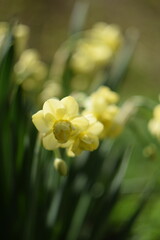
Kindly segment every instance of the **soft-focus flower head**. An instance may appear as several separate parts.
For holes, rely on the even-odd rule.
[[[118,94],[110,90],[108,87],[102,86],[97,91],[92,94],[91,95],[86,102],[86,108],[84,111],[84,113],[91,112],[95,117],[95,118],[103,124],[104,128],[102,132],[100,137],[103,138],[108,137],[113,135],[111,133],[114,129],[114,125],[117,129],[116,118],[117,116],[119,111],[119,107],[116,104],[119,98]],[[120,131],[116,131],[117,133]],[[115,134],[114,132],[113,137]]]
[[[30,91],[35,90],[40,87],[44,80],[47,74],[47,68],[45,64],[40,60],[40,57],[37,51],[33,49],[28,49],[24,51],[20,57],[19,61],[16,64],[14,68],[15,73],[19,84],[22,84],[23,89],[26,91]]]
[[[102,43],[109,47],[114,51],[116,51],[118,49],[122,42],[122,34],[120,28],[116,25],[112,24],[108,24],[104,22],[98,22],[100,23],[96,23],[90,31],[88,31],[88,36],[89,36],[96,39]]]
[[[122,42],[122,35],[120,30],[118,26],[114,25],[109,25],[105,23],[97,23],[93,28],[85,32],[84,37],[77,41],[77,44],[70,63],[71,67],[74,71],[76,73],[88,74],[94,71],[96,71],[106,66],[111,63],[113,57],[119,48]]]
[[[148,128],[151,134],[154,136],[160,141],[160,104],[159,104],[154,108],[153,113],[153,118],[149,121],[148,126]]]
[[[28,42],[30,31],[29,27],[25,25],[21,24],[18,24],[14,26],[10,29],[10,27],[9,23],[7,22],[0,22],[0,48],[2,47],[3,43],[8,32],[11,30],[14,38],[15,46],[15,54],[18,58],[19,57],[21,53],[25,50]]]
[[[21,24],[17,24],[19,25],[14,26],[13,30],[13,34],[15,39],[15,49],[16,55],[17,57],[21,55],[21,54],[26,48],[28,41],[30,33],[30,30],[28,26]]]
[[[153,113],[153,117],[158,120],[160,121],[160,104],[159,104],[154,108]]]
[[[84,40],[79,40],[77,44],[77,49],[73,55],[71,59],[71,67],[78,73],[91,73],[89,72],[94,71],[98,68],[103,66],[109,62],[110,62],[111,59],[113,54],[112,55],[112,51],[109,47],[99,43],[99,42],[92,40],[88,41],[87,39],[82,39]]]

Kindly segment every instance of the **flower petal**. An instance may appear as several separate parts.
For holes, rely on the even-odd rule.
[[[74,128],[75,126],[76,130],[83,131],[84,131],[88,128],[89,124],[88,120],[84,117],[78,117],[74,118],[71,122]]]
[[[99,144],[99,140],[97,136],[93,135],[85,134],[87,135],[84,135],[81,139],[81,149],[85,150],[92,151],[98,148]]]
[[[44,104],[43,106],[44,116],[47,117],[51,118],[52,115],[52,118],[59,119],[60,119],[64,116],[65,112],[65,108],[61,102],[62,101],[57,100],[59,99],[54,98],[47,100]]]
[[[85,113],[84,111],[84,116],[89,122],[89,124],[93,124],[93,123],[97,122],[97,120],[94,116],[92,112],[87,112]]]
[[[89,127],[87,132],[94,135],[100,135],[100,134],[103,130],[104,126],[103,128],[103,124],[97,121],[98,122],[96,122]]]
[[[75,117],[78,115],[79,109],[78,103],[76,101],[73,97],[69,96],[64,98],[61,100],[61,103],[65,106],[66,110],[66,116],[69,116],[70,118]]]
[[[41,110],[42,111],[38,111],[37,113],[32,116],[32,120],[34,124],[38,131],[40,131],[42,133],[47,133],[50,129],[50,128],[47,122],[44,117],[43,111]]]
[[[59,143],[58,142],[54,136],[54,135],[51,131],[51,133],[43,137],[43,140],[42,138],[44,148],[48,150],[53,150],[59,147]]]

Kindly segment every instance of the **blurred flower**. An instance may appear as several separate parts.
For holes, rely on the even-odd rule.
[[[15,38],[15,50],[16,56],[20,56],[21,53],[26,49],[27,43],[29,38],[30,30],[28,26],[21,24],[16,25],[13,29],[13,34]]]
[[[106,64],[110,61],[112,56],[112,52],[110,48],[109,47],[92,40],[93,41],[89,41],[82,39],[84,40],[79,41],[77,45],[77,49],[73,55],[71,59],[71,66],[74,70],[75,72],[80,73],[89,73],[92,71],[96,70],[96,68],[100,67]]]
[[[45,64],[41,61],[40,62],[40,57],[37,51],[33,49],[27,49],[29,50],[25,50],[20,57],[19,61],[16,64],[14,68],[15,73],[17,78],[17,82],[22,85],[23,89],[26,91],[34,91],[40,88],[47,74],[47,68]]]
[[[88,114],[84,116],[88,120],[88,124],[85,125],[87,126],[83,126],[83,130],[82,128],[78,135],[76,135],[73,141],[73,142],[68,149],[67,153],[68,153],[69,156],[73,156],[78,155],[83,151],[92,151],[98,148],[99,144],[99,136],[103,129],[103,125],[99,122],[97,120],[92,114]]]
[[[107,24],[103,22],[98,22],[100,23],[96,23],[93,27],[87,34],[92,38],[96,39],[103,44],[111,48],[113,50],[111,51],[116,51],[118,49],[122,42],[122,35],[120,29],[117,25],[111,24]]]
[[[88,74],[92,72],[92,71],[96,71],[103,67],[108,65],[112,60],[113,56],[120,46],[122,42],[122,35],[120,30],[118,26],[114,25],[109,25],[105,23],[97,23],[93,28],[89,30],[85,33],[83,38],[80,39],[77,43],[76,48],[74,52],[70,62],[71,66],[75,73],[83,73]]]
[[[79,116],[79,108],[77,103],[73,97],[69,96],[60,100],[53,98],[46,101],[43,106],[43,110],[39,111],[31,117],[34,124],[38,130],[41,134],[44,148],[48,150],[53,150],[59,147],[65,147],[69,146],[70,142],[75,135],[78,134],[81,129],[85,128],[86,125],[88,125],[88,120],[83,117]]]
[[[60,159],[61,158],[56,158],[54,161],[54,166],[58,173],[63,176],[67,176],[68,172],[68,168],[67,165],[64,160]]]
[[[153,111],[153,118],[149,121],[148,128],[152,135],[154,135],[159,141],[160,139],[160,104],[156,106]]]
[[[0,49],[2,48],[4,40],[6,36],[10,29],[11,33],[12,32],[15,42],[15,55],[19,57],[20,55],[25,49],[26,48],[29,36],[30,30],[28,26],[22,24],[18,24],[14,26],[12,27],[14,28],[10,28],[10,25],[6,22],[0,22]]]
[[[95,117],[95,118],[103,124],[104,128],[102,132],[100,137],[103,138],[107,137],[108,136],[112,136],[112,132],[114,136],[119,133],[119,126],[117,122],[116,123],[116,118],[119,112],[119,107],[115,105],[117,102],[119,98],[118,94],[110,90],[108,87],[102,86],[97,91],[92,94],[91,95],[86,102],[86,110],[85,108],[84,114],[88,112],[92,112]]]

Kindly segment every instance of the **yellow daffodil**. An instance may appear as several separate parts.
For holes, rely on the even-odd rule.
[[[9,23],[5,22],[0,22],[0,48],[1,48],[6,36],[9,31],[13,31],[12,32],[14,38],[15,46],[15,53],[18,58],[24,49],[25,50],[28,41],[30,30],[28,26],[22,24],[18,24],[12,27],[11,29]]]
[[[69,146],[70,142],[75,135],[78,134],[81,129],[85,128],[85,127],[88,123],[87,119],[81,116],[79,116],[79,107],[77,103],[73,97],[69,96],[67,97],[66,97],[61,100],[59,100],[55,98],[50,99],[45,102],[42,109],[32,116],[32,120],[34,124],[40,133],[41,133],[43,145],[47,150],[53,150],[59,147],[65,147]]]
[[[154,135],[159,141],[160,139],[160,104],[159,104],[154,108],[153,113],[153,118],[149,121],[148,128],[152,135]]]
[[[92,29],[88,32],[88,35],[92,38],[99,40],[101,43],[106,45],[112,49],[112,51],[116,51],[118,49],[122,42],[122,35],[120,29],[117,25],[111,24],[107,24],[103,22],[98,22],[100,23],[95,24]]]
[[[103,129],[103,125],[99,122],[97,120],[92,114],[87,114],[89,115],[85,115],[85,117],[88,121],[88,125],[87,123],[85,127],[83,125],[83,130],[81,127],[81,130],[78,135],[75,136],[75,137],[67,152],[69,156],[73,156],[78,155],[83,151],[92,151],[98,148],[99,144],[99,136]]]
[[[37,51],[33,49],[26,49],[22,54],[19,60],[16,64],[14,68],[14,72],[15,71],[18,83],[22,85],[22,86],[25,91],[34,91],[40,88],[47,74],[47,69],[45,64],[41,61],[40,62],[40,57]]]
[[[114,131],[116,130],[118,126],[116,123],[116,117],[118,114],[119,110],[118,106],[114,105],[116,104],[119,98],[118,94],[112,91],[107,87],[101,86],[97,91],[92,94],[86,102],[86,108],[84,112],[84,113],[88,112],[92,112],[96,119],[102,123],[104,127],[104,128],[101,134],[101,138],[105,138],[107,136],[112,136],[112,133],[110,132],[113,132],[113,136],[114,136],[116,135],[114,134],[119,132],[119,130]],[[114,128],[115,125],[115,130]]]
[[[21,24],[16,25],[13,29],[13,35],[15,39],[15,52],[17,57],[19,57],[25,49],[27,45],[29,37],[30,31],[29,27],[25,25]]]
[[[103,66],[109,62],[110,62],[111,59],[113,54],[112,55],[112,51],[109,47],[99,43],[100,42],[94,41],[89,41],[84,39],[84,40],[79,41],[79,42],[77,45],[77,49],[73,55],[71,59],[71,66],[76,72],[81,73],[91,73],[89,72],[94,71],[98,68]]]

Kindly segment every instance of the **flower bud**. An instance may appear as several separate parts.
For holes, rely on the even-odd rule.
[[[68,168],[67,165],[64,160],[57,158],[54,160],[54,167],[61,176],[67,176],[68,172]]]

